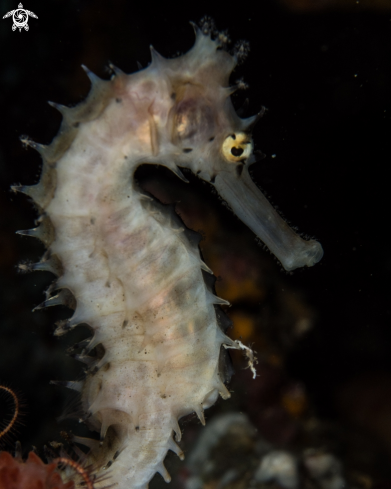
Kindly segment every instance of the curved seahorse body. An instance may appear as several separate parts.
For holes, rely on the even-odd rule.
[[[168,476],[162,464],[168,448],[182,454],[172,439],[173,429],[180,436],[177,419],[195,411],[203,422],[203,409],[215,401],[219,392],[224,398],[230,395],[219,376],[218,363],[221,344],[233,344],[218,327],[214,304],[220,302],[207,288],[196,243],[189,240],[183,227],[169,214],[159,209],[129,185],[124,194],[114,192],[118,184],[116,176],[112,182],[104,179],[98,200],[103,202],[99,214],[95,216],[94,208],[85,216],[59,215],[59,223],[53,211],[57,234],[51,250],[59,255],[66,271],[59,281],[57,286],[71,289],[77,299],[77,308],[69,323],[88,323],[95,333],[88,350],[101,343],[106,351],[99,361],[91,359],[91,368],[99,368],[96,373],[88,375],[82,387],[82,399],[85,412],[93,416],[88,422],[101,431],[102,440],[109,426],[113,426],[116,436],[109,435],[107,444],[94,455],[100,459],[100,465],[107,465],[119,451],[115,461],[115,473],[126,487],[137,487],[136,480],[143,485],[158,471],[168,480]],[[71,240],[65,247],[66,237],[74,236],[75,226],[80,240],[80,248]]]
[[[323,255],[319,242],[302,240],[286,225],[255,186],[248,173],[248,166],[255,161],[250,131],[257,117],[242,119],[237,116],[230,101],[229,77],[239,54],[230,55],[223,48],[223,36],[212,39],[210,33],[196,29],[196,43],[189,53],[174,59],[164,59],[153,50],[150,67],[128,76],[113,67],[115,75],[108,81],[102,81],[86,70],[92,82],[92,89],[85,102],[73,108],[54,105],[63,115],[63,124],[52,144],[46,147],[25,141],[40,151],[44,164],[40,183],[36,186],[14,188],[31,196],[42,210],[40,228],[20,233],[38,236],[49,248],[42,261],[30,268],[53,271],[60,277],[48,293],[44,306],[69,301],[69,290],[77,301],[73,317],[57,326],[56,335],[82,323],[88,324],[94,334],[85,349],[74,357],[88,365],[85,380],[66,383],[81,393],[83,419],[93,429],[100,432],[102,443],[75,437],[75,441],[84,443],[91,448],[90,457],[99,474],[110,465],[110,484],[119,489],[145,487],[156,471],[169,481],[163,462],[168,449],[183,454],[172,438],[180,439],[179,418],[195,411],[204,424],[203,409],[212,405],[219,395],[229,398],[224,370],[224,347],[237,348],[242,346],[225,335],[219,304],[227,303],[214,295],[209,270],[200,257],[197,234],[187,229],[173,211],[143,192],[133,180],[134,172],[141,163],[165,165],[186,181],[178,167],[188,168],[213,185],[234,211],[273,251],[287,269],[314,264]],[[57,288],[58,296],[49,296]]]

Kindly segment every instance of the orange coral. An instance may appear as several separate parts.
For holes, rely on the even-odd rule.
[[[56,473],[57,463],[45,464],[34,452],[30,452],[28,458],[25,462],[18,458],[14,458],[7,452],[0,452],[0,489],[72,489],[75,487],[73,482],[64,483],[61,478],[57,471]]]

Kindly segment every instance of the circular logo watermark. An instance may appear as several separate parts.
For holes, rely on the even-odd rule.
[[[28,10],[24,9],[22,3],[19,3],[18,8],[14,10],[7,12],[3,17],[3,19],[7,18],[12,16],[13,20],[12,30],[14,31],[18,28],[20,33],[23,27],[27,32],[29,29],[28,23],[29,17],[32,17],[38,19],[38,16],[32,12]]]

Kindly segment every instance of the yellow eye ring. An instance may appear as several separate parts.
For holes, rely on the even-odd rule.
[[[248,134],[242,132],[230,134],[224,141],[221,150],[224,157],[227,161],[231,163],[235,163],[240,162],[245,160],[251,155],[253,148],[253,144],[251,139]]]

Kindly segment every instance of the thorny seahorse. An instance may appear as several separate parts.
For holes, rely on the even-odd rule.
[[[224,383],[228,380],[225,365],[226,348],[244,349],[252,369],[252,351],[237,341],[231,340],[224,332],[227,320],[219,306],[228,302],[215,296],[213,274],[200,257],[198,234],[186,228],[174,211],[143,191],[133,179],[135,172],[140,164],[163,164],[186,182],[180,168],[188,169],[212,185],[237,216],[261,239],[287,270],[314,265],[323,255],[320,243],[300,238],[276,212],[251,179],[247,168],[255,162],[251,132],[260,115],[242,119],[235,113],[230,96],[237,87],[228,85],[230,75],[246,48],[240,42],[230,55],[225,48],[226,34],[215,33],[207,21],[195,28],[196,38],[193,49],[175,59],[165,59],[151,47],[152,61],[148,67],[128,76],[112,65],[113,74],[110,80],[101,80],[85,68],[93,86],[86,100],[73,108],[52,104],[63,116],[61,128],[51,144],[45,147],[26,138],[24,142],[38,150],[43,160],[42,176],[38,185],[13,187],[33,198],[40,210],[39,227],[19,233],[40,238],[48,249],[39,263],[21,267],[32,270],[48,270],[58,275],[41,307],[64,303],[75,308],[73,316],[59,325],[55,333],[60,336],[81,323],[90,326],[92,335],[76,358],[88,366],[84,380],[61,383],[80,392],[83,420],[91,429],[100,433],[100,441],[75,436],[74,441],[90,447],[88,459],[97,469],[97,476],[110,466],[110,484],[119,489],[145,488],[157,471],[169,482],[170,477],[163,464],[167,451],[171,450],[184,457],[174,438],[181,440],[178,419],[194,411],[204,424],[204,409],[214,404],[220,393],[224,399],[231,397]]]

